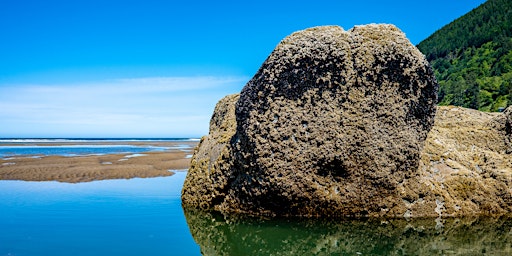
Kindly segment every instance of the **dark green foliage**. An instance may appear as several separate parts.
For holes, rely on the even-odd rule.
[[[419,49],[424,53],[432,65],[440,85],[439,100],[439,105],[455,105],[487,111],[494,111],[512,105],[512,0],[488,0],[487,2],[439,30],[418,45]]]

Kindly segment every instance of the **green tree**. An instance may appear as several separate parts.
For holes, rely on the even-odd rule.
[[[439,105],[456,105],[488,111],[496,111],[500,108],[512,105],[512,95],[511,91],[512,77],[512,0],[489,0],[488,1],[442,28],[420,43],[418,47],[426,56],[433,68],[440,85],[439,94]]]

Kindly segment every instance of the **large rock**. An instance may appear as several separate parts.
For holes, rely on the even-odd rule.
[[[429,65],[422,55],[397,28],[391,25],[368,25],[354,28],[348,31],[336,26],[319,27],[297,32],[284,39],[271,54],[253,78],[243,89],[235,106],[235,97],[222,101],[231,105],[217,106],[213,119],[218,117],[218,109],[228,109],[236,113],[236,126],[222,131],[217,125],[211,125],[210,134],[204,138],[194,155],[182,196],[184,206],[216,210],[228,213],[243,213],[257,215],[344,216],[351,215],[403,215],[402,196],[398,190],[406,179],[417,176],[421,149],[434,120],[437,85]],[[220,141],[215,138],[219,132],[231,138]]]

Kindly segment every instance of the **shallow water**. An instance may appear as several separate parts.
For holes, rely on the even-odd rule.
[[[71,156],[90,155],[94,154],[98,155],[126,153],[140,153],[156,151],[177,150],[187,150],[192,147],[187,144],[182,144],[179,142],[188,142],[195,141],[195,139],[0,139],[0,158],[4,158],[34,156],[51,156],[55,155],[62,156]],[[131,145],[131,142],[146,142],[150,143],[157,142],[173,142],[177,145],[169,146]],[[118,143],[128,143],[125,145]]]
[[[170,149],[170,147],[141,146],[125,145],[66,145],[44,146],[21,146],[15,145],[13,146],[0,146],[0,158],[6,158],[32,155],[47,156],[55,155],[64,156],[72,156],[98,154],[100,155],[107,154],[130,153],[140,153],[154,151],[164,151]]]
[[[399,220],[270,220],[226,217],[221,215],[189,210],[184,211],[181,207],[180,192],[186,173],[180,171],[172,177],[122,180],[110,180],[76,184],[48,182],[0,181],[0,256],[15,255],[76,255],[300,255],[512,255],[512,218],[480,218]]]
[[[110,180],[76,184],[48,182],[0,181],[0,256],[13,255],[26,256],[46,255],[200,255],[199,248],[191,236],[181,207],[180,192],[186,173],[180,171],[171,177],[123,180]]]
[[[199,244],[204,255],[512,255],[512,218],[505,218],[420,219],[410,220],[401,219],[389,220],[283,220],[241,219],[226,218],[220,215],[194,211],[185,211],[190,229],[195,240]]]

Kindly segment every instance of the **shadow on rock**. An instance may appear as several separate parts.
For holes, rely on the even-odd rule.
[[[200,247],[203,255],[440,255],[444,254],[467,255],[479,255],[483,254],[502,255],[512,255],[512,217],[488,218],[416,219],[409,220],[403,219],[381,220],[374,219],[342,220],[337,221],[305,219],[251,219],[231,216],[227,217],[221,214],[185,209],[185,215],[192,235]]]

